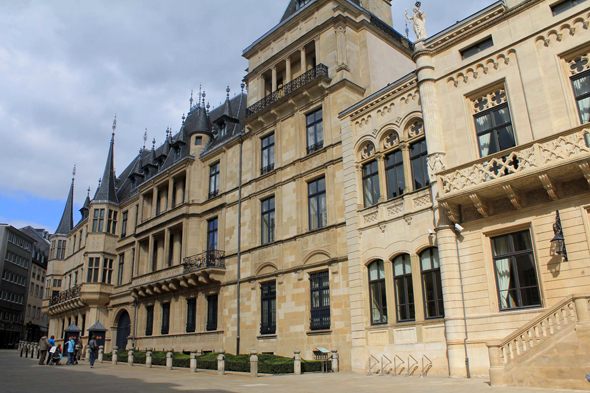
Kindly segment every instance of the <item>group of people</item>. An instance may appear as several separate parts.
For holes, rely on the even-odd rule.
[[[39,365],[60,365],[64,355],[67,356],[67,361],[66,365],[76,365],[80,359],[83,347],[81,342],[77,337],[73,337],[64,343],[63,350],[61,344],[56,345],[54,335],[49,339],[44,335],[39,342],[39,350],[40,354],[39,361]],[[95,339],[91,337],[88,344],[88,347],[90,351],[90,367],[93,368],[97,356],[99,347]]]

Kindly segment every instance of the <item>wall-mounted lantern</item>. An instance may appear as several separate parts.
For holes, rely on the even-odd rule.
[[[562,256],[567,263],[568,260],[567,251],[561,223],[559,211],[556,211],[556,220],[553,226],[554,233],[554,237],[551,241],[551,256]]]

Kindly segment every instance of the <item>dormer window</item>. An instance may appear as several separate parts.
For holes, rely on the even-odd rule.
[[[307,4],[311,2],[311,0],[296,0],[295,3],[295,9],[296,11],[300,9],[306,5]]]
[[[223,122],[219,124],[219,137],[224,137],[227,133],[227,124],[224,122]]]

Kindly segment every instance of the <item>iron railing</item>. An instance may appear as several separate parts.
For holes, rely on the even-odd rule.
[[[311,145],[307,146],[307,153],[308,155],[320,150],[324,147],[324,142],[323,140]]]
[[[225,251],[216,250],[212,250],[190,257],[185,258],[183,263],[184,267],[184,273],[190,273],[202,270],[209,268],[225,268]]]
[[[261,335],[268,335],[275,334],[276,332],[276,324],[261,324],[261,328],[260,331]]]
[[[81,285],[77,285],[77,286],[71,288],[67,290],[61,292],[57,295],[52,297],[50,302],[50,306],[51,306],[65,302],[73,299],[78,298],[81,296]]]
[[[326,330],[330,329],[331,325],[330,306],[322,306],[324,307],[319,307],[311,310],[311,317],[310,328],[312,331],[321,330]]]
[[[300,76],[287,83],[284,87],[273,92],[251,106],[247,108],[247,117],[252,116],[258,112],[271,105],[280,99],[290,94],[296,90],[306,85],[319,77],[328,77],[328,67],[323,64],[318,64],[318,65]]]
[[[209,192],[208,199],[212,199],[218,196],[219,192],[219,189],[215,190]]]
[[[371,14],[370,22],[372,25],[386,34],[390,37],[399,42],[404,46],[408,48],[413,50],[413,44],[406,38],[392,27],[377,17]]]
[[[261,174],[263,175],[270,172],[274,170],[275,165],[276,164],[272,163],[266,166],[261,168]]]

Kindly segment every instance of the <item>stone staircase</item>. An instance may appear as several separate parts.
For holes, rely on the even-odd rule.
[[[501,341],[488,343],[490,362],[490,378],[492,386],[519,386],[563,389],[590,390],[590,382],[586,381],[585,375],[590,372],[590,317],[589,308],[590,294],[580,294],[567,297],[539,316]]]

